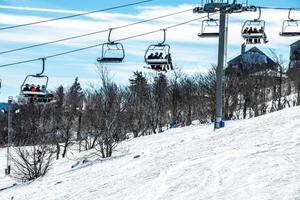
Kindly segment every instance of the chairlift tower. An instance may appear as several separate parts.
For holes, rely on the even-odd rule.
[[[244,3],[238,3],[238,0],[232,0],[231,4],[229,0],[202,0],[202,6],[194,8],[193,11],[195,13],[214,13],[219,12],[220,16],[219,21],[219,35],[218,58],[218,63],[216,75],[217,75],[216,96],[216,117],[214,126],[216,130],[225,126],[224,122],[222,118],[222,103],[223,91],[222,91],[224,60],[225,62],[225,55],[227,36],[227,30],[226,23],[228,14],[245,12],[246,11],[256,11],[256,6],[247,6],[247,1]]]
[[[10,148],[12,145],[12,119],[11,106],[13,105],[11,105],[13,101],[13,99],[10,95],[8,98],[8,111],[7,109],[8,117],[8,128],[7,145],[7,166],[5,170],[5,175],[9,175],[11,172],[11,166],[10,162],[11,158],[10,159],[11,154],[10,152]]]

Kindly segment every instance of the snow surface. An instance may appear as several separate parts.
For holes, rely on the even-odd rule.
[[[0,151],[0,200],[10,200],[12,196],[14,200],[203,200],[300,200],[300,107],[295,107],[260,117],[247,120],[228,122],[226,128],[214,132],[211,125],[199,125],[182,128],[173,129],[160,134],[137,138],[123,143],[119,146],[118,151],[113,158],[105,160],[90,158],[90,162],[82,163],[73,168],[70,167],[91,151],[79,154],[69,155],[69,159],[62,159],[55,162],[49,174],[29,184],[19,184],[12,188],[1,191],[1,189],[9,186],[16,181],[4,176],[5,160],[5,148]],[[138,154],[140,158],[133,158]]]

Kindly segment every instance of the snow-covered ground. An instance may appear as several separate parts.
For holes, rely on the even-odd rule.
[[[48,175],[29,184],[19,184],[12,188],[1,191],[4,187],[10,186],[15,181],[3,175],[5,164],[5,150],[0,150],[0,200],[10,200],[12,196],[14,200],[203,200],[215,199],[225,200],[300,200],[300,108],[296,107],[248,120],[228,122],[226,128],[214,132],[211,125],[203,126],[198,125],[184,128],[173,129],[160,134],[138,138],[123,143],[119,146],[119,150],[114,158],[106,160],[91,159],[92,161],[70,168],[76,163],[75,159],[89,152],[70,156],[69,159],[63,159],[56,161]],[[139,158],[133,157],[140,154]]]

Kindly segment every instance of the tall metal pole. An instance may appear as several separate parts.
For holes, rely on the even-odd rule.
[[[8,130],[7,147],[7,168],[5,170],[5,174],[8,175],[9,175],[11,171],[10,158],[10,148],[12,144],[12,121],[11,106],[12,100],[13,100],[11,96],[9,97],[8,98],[8,110],[7,108],[8,116]]]
[[[225,57],[225,52],[227,44],[227,28],[226,24],[227,20],[227,15],[234,13],[240,13],[246,11],[256,11],[256,6],[248,6],[248,0],[246,5],[240,4],[237,0],[233,0],[231,4],[229,0],[226,1],[224,0],[207,0],[205,4],[201,7],[197,7],[193,9],[193,13],[211,13],[220,12],[220,17],[219,22],[220,20],[219,31],[219,37],[218,60],[218,64],[216,74],[217,78],[216,85],[216,114],[215,125],[214,125],[216,129],[224,127],[226,125],[222,119],[223,113],[222,114],[223,91],[222,92],[223,86],[223,72]]]
[[[218,63],[216,75],[217,76],[216,89],[216,114],[215,127],[216,129],[224,127],[224,123],[222,119],[222,104],[223,98],[222,94],[223,94],[222,90],[223,86],[223,71],[225,55],[226,37],[227,36],[226,31],[226,15],[227,15],[225,10],[221,9],[220,12],[220,16],[219,35],[219,39],[218,58]]]

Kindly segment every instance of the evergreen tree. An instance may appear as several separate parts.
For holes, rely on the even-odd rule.
[[[138,137],[140,135],[144,135],[147,130],[149,126],[149,112],[151,100],[150,99],[150,88],[147,82],[147,81],[146,77],[141,73],[143,72],[134,72],[133,79],[130,79],[130,85],[129,87],[131,95],[130,102],[129,116],[131,124],[130,129],[133,133],[134,137]]]
[[[158,132],[162,132],[162,126],[166,123],[168,106],[169,102],[168,95],[169,94],[168,87],[168,82],[167,78],[164,74],[160,73],[154,80],[153,87],[153,98],[154,102],[153,103],[154,113],[153,118],[154,116],[152,129],[155,133],[157,128],[158,128]]]

